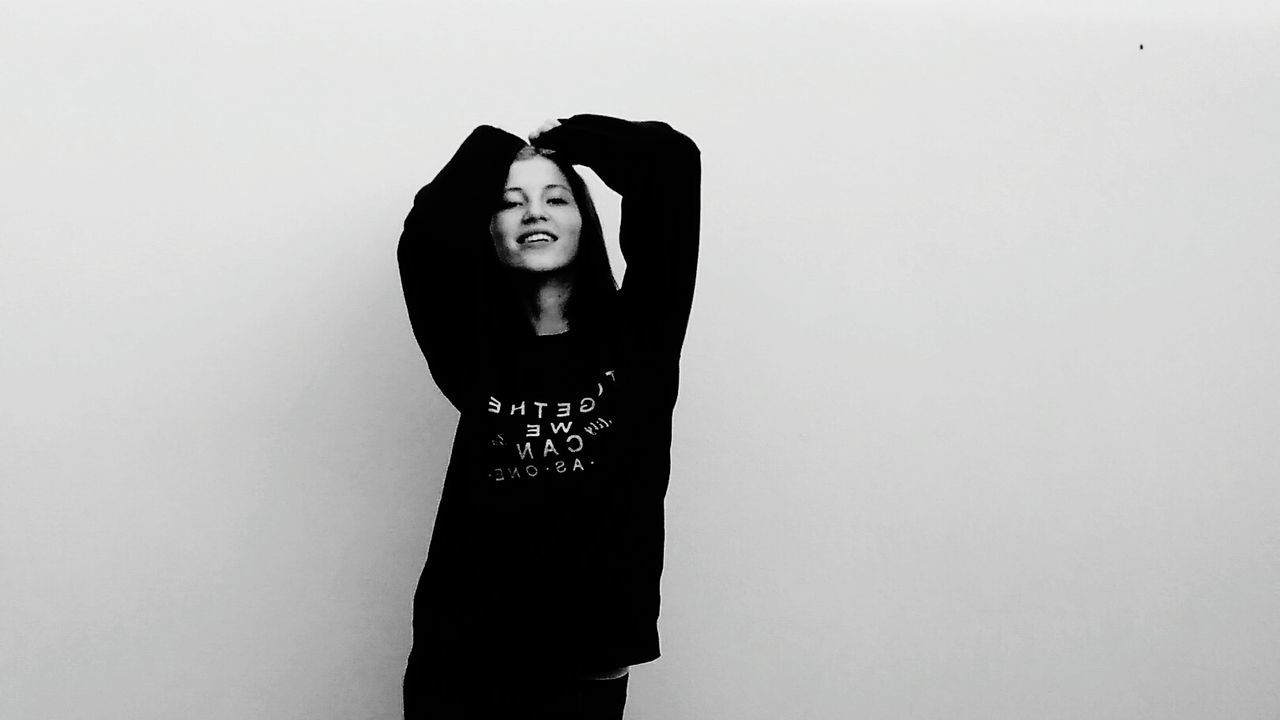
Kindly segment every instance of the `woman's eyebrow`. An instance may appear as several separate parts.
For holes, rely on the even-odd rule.
[[[566,190],[570,190],[570,188],[562,184],[556,183],[548,184],[542,189],[558,188]],[[523,188],[519,187],[507,187],[506,190],[508,192],[514,191],[523,192]]]

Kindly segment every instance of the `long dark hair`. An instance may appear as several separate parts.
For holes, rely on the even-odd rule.
[[[600,220],[586,183],[578,172],[553,150],[526,145],[513,156],[512,162],[539,157],[546,158],[555,164],[566,177],[582,219],[578,251],[570,267],[573,278],[573,285],[565,310],[566,319],[573,333],[594,333],[607,327],[617,302],[618,287],[611,268]],[[519,283],[513,273],[522,272],[502,266],[490,241],[487,245],[485,281],[490,329],[499,337],[517,337],[532,336],[534,331],[518,295]],[[499,207],[502,184],[492,190],[492,202],[485,205],[488,212],[486,222]],[[505,173],[500,180],[505,184]]]

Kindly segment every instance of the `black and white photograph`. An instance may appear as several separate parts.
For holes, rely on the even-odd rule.
[[[1276,720],[1280,706],[1280,5],[1259,0],[1046,3],[1038,0],[533,0],[320,2],[15,0],[0,10],[0,696],[1,720]]]

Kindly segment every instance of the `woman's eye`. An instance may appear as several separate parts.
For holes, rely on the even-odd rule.
[[[559,205],[568,205],[568,200],[561,198],[552,198],[548,200],[548,204]]]

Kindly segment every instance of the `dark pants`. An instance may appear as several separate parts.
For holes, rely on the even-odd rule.
[[[552,680],[535,680],[499,676],[484,678],[437,689],[434,698],[422,698],[421,713],[406,713],[410,720],[421,718],[433,720],[622,720],[629,675],[607,680],[569,678]]]

